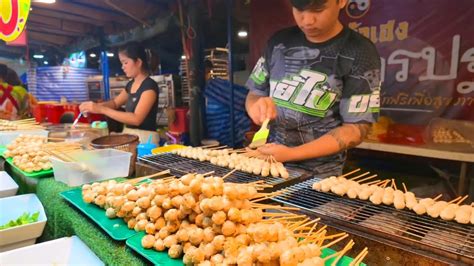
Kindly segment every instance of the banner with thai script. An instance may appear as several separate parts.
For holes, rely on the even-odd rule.
[[[428,1],[410,0],[399,1],[387,0],[349,0],[347,6],[341,13],[342,22],[375,42],[381,58],[382,66],[382,115],[388,116],[397,123],[427,125],[432,118],[439,117],[474,121],[474,5],[472,0],[432,0]],[[272,33],[281,28],[282,24],[277,22],[277,29],[270,23],[263,24],[259,22],[272,18],[276,21],[286,21],[292,17],[291,8],[283,9],[278,12],[266,13],[264,7],[264,2],[275,6],[278,1],[286,4],[287,0],[275,1],[252,1],[252,16],[250,34],[251,45],[251,63],[254,59],[254,54],[260,52],[266,41],[264,32]],[[288,27],[295,23],[288,23]]]

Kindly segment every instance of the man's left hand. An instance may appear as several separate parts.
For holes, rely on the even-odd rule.
[[[280,162],[284,162],[292,160],[294,152],[293,149],[287,146],[279,144],[271,143],[267,144],[265,144],[265,145],[258,148],[258,151],[265,155],[273,155],[276,160]]]

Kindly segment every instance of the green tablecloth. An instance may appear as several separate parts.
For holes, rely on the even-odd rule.
[[[147,261],[142,258],[127,247],[125,246],[125,242],[119,242],[112,239],[94,223],[65,201],[60,197],[59,193],[63,191],[72,189],[64,184],[56,181],[52,178],[43,178],[38,181],[36,188],[37,195],[43,204],[48,220],[44,232],[39,241],[47,241],[67,236],[76,235],[107,265],[148,265]]]

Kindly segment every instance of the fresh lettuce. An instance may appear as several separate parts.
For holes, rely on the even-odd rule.
[[[31,216],[29,212],[26,212],[21,215],[21,216],[14,220],[10,220],[9,222],[5,224],[0,226],[0,230],[2,230],[17,226],[23,225],[36,222],[37,220],[38,222],[39,214],[40,214],[39,211],[34,213]]]

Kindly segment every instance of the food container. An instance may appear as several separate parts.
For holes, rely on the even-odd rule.
[[[129,172],[129,167],[132,153],[114,149],[101,149],[99,150],[94,150],[74,152],[68,153],[68,156],[72,158],[74,162],[65,162],[54,157],[50,158],[53,166],[54,176],[55,180],[62,182],[70,186],[78,186],[86,183],[120,177],[127,177]]]
[[[8,197],[16,195],[17,192],[19,187],[7,172],[3,171],[0,171],[0,198]]]
[[[132,157],[130,161],[129,170],[128,176],[132,176],[135,170],[135,165],[137,158],[137,147],[139,143],[139,138],[137,135],[127,134],[118,134],[116,135],[111,135],[102,137],[92,140],[90,146],[96,149],[103,149],[110,148],[128,152],[132,153]]]
[[[11,220],[16,219],[26,212],[32,214],[39,211],[39,217],[37,222],[32,223],[9,228],[0,231],[0,252],[6,251],[34,244],[36,240],[42,233],[46,224],[47,218],[43,206],[35,194],[25,194],[22,195],[4,198],[0,198],[0,208],[1,212],[0,219],[0,225],[6,224]],[[3,265],[5,263],[1,260]]]
[[[38,135],[48,137],[48,131],[39,129],[41,130],[26,130],[12,131],[8,131],[0,132],[0,145],[6,146],[7,145],[14,141],[18,136],[23,135]]]
[[[77,123],[76,127],[72,128],[72,124],[51,125],[46,128],[50,132],[49,137],[54,138],[58,138],[65,139],[66,142],[75,142],[79,143],[84,147],[88,147],[90,143],[93,139],[99,138],[99,137],[108,135],[108,128],[102,129],[92,128],[89,124]]]
[[[436,118],[431,120],[424,133],[423,137],[426,143],[431,147],[442,150],[446,150],[455,152],[474,153],[474,122],[462,120],[455,120],[439,118]]]
[[[0,253],[0,260],[3,265],[85,265],[105,265],[76,235],[71,237],[66,237],[30,246],[17,249],[2,253]]]

